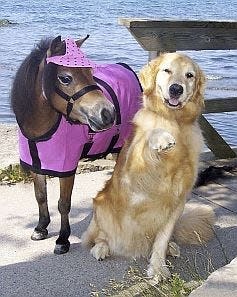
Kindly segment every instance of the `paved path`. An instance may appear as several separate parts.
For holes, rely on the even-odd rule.
[[[58,186],[58,179],[50,179],[48,184],[49,194],[49,207],[51,215],[51,223],[49,229],[49,239],[37,242],[30,240],[30,236],[35,225],[36,225],[38,216],[37,206],[34,197],[32,184],[25,184],[21,183],[13,186],[0,186],[1,199],[0,234],[0,297],[25,296],[79,296],[81,297],[88,296],[93,289],[90,284],[95,285],[101,288],[108,282],[110,278],[121,278],[129,264],[129,261],[122,259],[112,259],[107,261],[99,262],[90,255],[88,250],[82,248],[80,244],[80,238],[82,233],[86,228],[89,222],[89,216],[91,212],[91,199],[102,186],[104,182],[109,176],[109,171],[97,172],[77,175],[72,200],[72,209],[70,218],[72,234],[70,238],[71,244],[71,248],[68,254],[58,256],[53,254],[54,245],[59,231],[60,217],[57,210]]]
[[[25,184],[21,183],[11,186],[1,185],[0,190],[1,207],[0,212],[0,293],[0,297],[25,296],[77,296],[82,297],[87,296],[95,290],[94,286],[99,289],[104,288],[111,278],[120,280],[129,266],[134,265],[133,260],[127,260],[123,258],[115,257],[99,262],[92,257],[87,249],[82,248],[80,241],[81,234],[89,223],[91,212],[91,199],[103,185],[105,180],[110,176],[111,170],[102,171],[80,174],[76,175],[75,186],[72,199],[72,209],[70,218],[72,233],[71,238],[71,248],[69,253],[59,256],[53,254],[54,245],[58,234],[60,219],[57,209],[57,202],[59,194],[58,180],[56,178],[48,180],[49,200],[49,207],[51,215],[51,223],[49,229],[49,238],[39,242],[31,241],[30,236],[38,218],[37,206],[34,197],[32,184]],[[206,277],[212,272],[228,263],[237,256],[237,176],[231,176],[227,179],[220,180],[216,183],[201,187],[192,193],[192,203],[207,203],[213,206],[218,217],[215,229],[216,237],[205,247],[182,247],[180,258],[175,260],[171,259],[175,271],[188,280],[197,277]],[[237,262],[235,259],[231,265],[226,267],[215,275],[213,274],[203,286],[192,293],[191,297],[204,296],[237,296]],[[146,260],[136,262],[141,268],[146,267]]]
[[[215,228],[216,238],[208,245],[208,249],[210,249],[210,259],[212,259],[208,265],[211,271],[220,268],[211,274],[201,287],[197,289],[190,294],[190,297],[237,297],[237,218],[237,171],[234,175],[230,175],[226,178],[217,180],[216,182],[204,187],[201,187],[194,191],[194,194],[199,201],[203,201],[210,204],[214,207],[218,219]]]

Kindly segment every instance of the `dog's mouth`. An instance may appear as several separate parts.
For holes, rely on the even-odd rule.
[[[170,108],[177,109],[182,108],[183,104],[182,103],[179,99],[180,98],[175,97],[171,97],[168,99],[165,98],[165,104]]]

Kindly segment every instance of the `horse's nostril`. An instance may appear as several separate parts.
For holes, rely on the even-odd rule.
[[[183,87],[181,85],[177,84],[173,84],[169,87],[169,91],[170,95],[174,96],[178,96],[182,94],[183,94]]]
[[[113,110],[109,110],[105,108],[104,107],[101,111],[101,118],[104,124],[107,125],[113,123],[114,123],[115,119],[115,111]]]

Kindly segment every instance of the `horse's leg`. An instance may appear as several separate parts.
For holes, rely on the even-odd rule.
[[[34,231],[31,237],[32,240],[41,240],[47,238],[48,233],[47,229],[46,229],[50,222],[50,218],[48,209],[47,200],[47,192],[46,177],[47,176],[34,173],[32,173],[33,180],[34,182],[34,186],[35,196],[38,203],[39,211],[39,220],[38,224],[34,230]]]
[[[58,204],[58,208],[61,215],[61,227],[59,236],[57,240],[56,241],[56,245],[54,251],[55,254],[63,254],[68,252],[70,245],[70,243],[68,239],[70,235],[69,213],[71,208],[71,196],[74,183],[74,181],[75,175],[72,176],[63,178],[60,178],[60,198]]]

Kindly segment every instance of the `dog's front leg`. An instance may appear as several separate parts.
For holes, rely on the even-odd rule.
[[[149,137],[149,146],[150,148],[158,151],[159,152],[165,151],[174,147],[175,145],[175,140],[173,136],[168,132],[163,129],[153,129],[150,134]]]
[[[110,251],[108,243],[106,239],[106,236],[104,232],[100,230],[96,239],[95,240],[95,244],[92,248],[90,252],[93,256],[95,258],[100,261],[103,260],[110,255]]]
[[[167,222],[162,226],[160,231],[157,234],[153,245],[152,252],[150,260],[150,264],[149,264],[147,273],[149,277],[152,277],[157,282],[163,279],[170,277],[170,272],[166,264],[166,255],[168,244],[172,234],[174,227],[175,224],[183,209],[183,205],[179,205],[175,210],[170,216]]]

